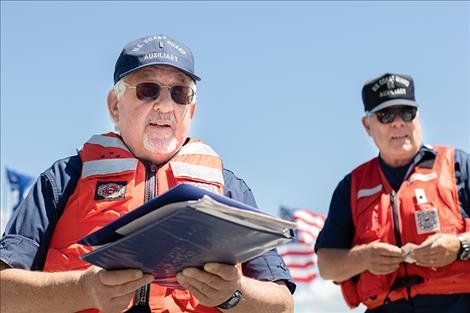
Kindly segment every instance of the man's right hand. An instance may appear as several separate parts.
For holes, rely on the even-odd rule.
[[[373,242],[364,246],[363,255],[363,263],[366,268],[372,273],[378,275],[382,275],[389,274],[395,271],[399,268],[400,263],[404,261],[405,257],[404,253],[401,249],[396,246],[387,243],[377,242]]]
[[[332,280],[338,282],[342,282],[350,278],[367,270],[376,275],[382,275],[391,273],[398,269],[401,262],[405,259],[405,255],[399,247],[390,244],[379,242],[372,242],[370,243],[357,245],[350,249],[336,249],[322,248],[317,251],[320,274],[324,279]]]
[[[153,281],[153,276],[148,274],[143,274],[142,271],[133,269],[108,271],[92,265],[90,268],[82,272],[79,279],[79,285],[83,294],[89,298],[92,302],[94,307],[106,313],[112,313],[119,312],[127,308],[136,290],[140,287],[148,284]]]

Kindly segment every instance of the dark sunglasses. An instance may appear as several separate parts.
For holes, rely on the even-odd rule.
[[[136,88],[136,95],[139,100],[146,101],[152,101],[156,100],[160,96],[161,90],[165,88],[169,89],[172,100],[175,102],[182,105],[187,105],[192,103],[195,93],[195,92],[191,87],[187,86],[178,85],[172,86],[164,86],[159,84],[155,82],[144,82],[138,84],[134,86],[127,84],[125,85],[129,88]]]
[[[418,108],[407,106],[407,107],[391,108],[384,109],[371,114],[371,115],[375,114],[380,123],[384,124],[388,124],[392,122],[398,114],[402,120],[406,122],[410,122],[411,121],[416,117],[417,109]]]

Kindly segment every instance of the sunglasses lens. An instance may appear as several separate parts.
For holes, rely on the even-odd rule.
[[[136,95],[139,100],[146,101],[152,101],[156,100],[159,96],[163,87],[157,83],[147,82],[145,83],[141,83],[136,86]],[[186,105],[192,103],[194,96],[194,91],[191,87],[187,86],[172,86],[170,89],[171,96],[174,101],[179,104]]]
[[[395,117],[396,113],[395,111],[387,110],[384,111],[376,113],[378,119],[381,123],[386,124],[391,123]]]
[[[194,95],[194,91],[191,87],[187,86],[175,86],[171,87],[171,96],[174,101],[179,104],[186,105],[192,103],[192,102]]]
[[[152,101],[158,98],[160,94],[161,86],[155,83],[141,83],[136,86],[136,95],[139,100],[146,101]]]
[[[401,109],[399,113],[402,120],[406,122],[412,121],[415,118],[416,114],[416,108],[403,108],[405,109]]]

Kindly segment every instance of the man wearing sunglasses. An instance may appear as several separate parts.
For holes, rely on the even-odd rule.
[[[334,192],[325,226],[319,235],[316,245],[321,276],[340,284],[345,300],[350,307],[356,307],[361,303],[367,307],[367,312],[411,313],[416,312],[470,312],[470,155],[452,147],[423,145],[418,107],[415,101],[413,80],[410,76],[387,73],[365,84],[362,91],[365,113],[362,123],[367,133],[373,140],[379,151],[378,156],[356,168],[341,181]]]
[[[58,161],[42,174],[7,226],[0,243],[1,258],[2,312],[120,312],[131,306],[126,312],[198,312],[202,313],[233,312],[293,312],[292,294],[296,287],[282,259],[275,250],[237,266],[215,263],[207,263],[203,269],[186,268],[176,276],[183,289],[173,289],[150,283],[154,278],[135,269],[107,271],[88,264],[79,257],[91,249],[76,242],[83,237],[180,183],[189,183],[232,198],[252,206],[257,206],[252,193],[244,181],[222,167],[222,160],[215,151],[201,141],[187,137],[196,108],[196,81],[201,80],[195,73],[192,53],[185,45],[165,35],[156,35],[138,39],[125,46],[116,63],[114,75],[114,88],[109,92],[107,100],[109,112],[118,132],[92,136],[83,146],[78,155]]]

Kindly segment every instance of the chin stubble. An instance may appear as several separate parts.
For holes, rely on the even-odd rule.
[[[152,153],[170,153],[174,151],[176,149],[177,145],[177,141],[175,137],[170,138],[166,139],[156,138],[151,138],[147,135],[149,134],[144,134],[144,139],[143,141],[145,150],[146,150]]]

